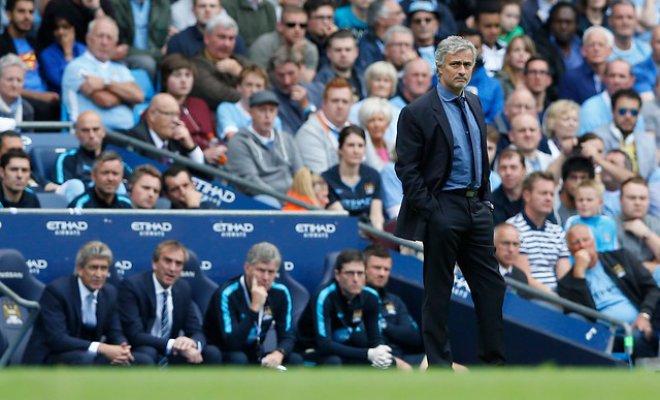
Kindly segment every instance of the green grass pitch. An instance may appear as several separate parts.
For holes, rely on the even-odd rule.
[[[545,367],[485,369],[475,368],[465,374],[446,371],[412,372],[382,371],[369,368],[315,369],[292,369],[282,373],[266,369],[206,368],[169,368],[165,370],[132,368],[72,368],[56,367],[40,369],[9,368],[0,372],[0,399],[9,400],[37,399],[52,400],[127,400],[131,399],[150,400],[175,399],[179,400],[226,399],[274,400],[285,399],[323,400],[444,399],[468,400],[475,399],[549,399],[553,400],[576,399],[652,399],[660,395],[660,375],[645,370],[611,369],[585,369]]]

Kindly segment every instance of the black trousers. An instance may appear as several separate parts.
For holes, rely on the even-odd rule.
[[[422,316],[423,338],[429,365],[440,365],[451,366],[453,361],[448,336],[448,318],[454,278],[454,267],[457,262],[470,288],[476,312],[479,338],[478,345],[478,354],[482,361],[489,364],[504,364],[502,306],[506,285],[498,270],[498,264],[494,256],[492,215],[490,210],[478,197],[468,198],[464,195],[452,193],[440,193],[435,198],[439,205],[428,222],[424,240],[424,261],[423,280],[425,289]]]

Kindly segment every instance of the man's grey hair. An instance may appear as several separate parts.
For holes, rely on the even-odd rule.
[[[455,54],[467,50],[471,51],[473,58],[473,63],[476,59],[477,51],[474,45],[469,41],[459,36],[450,36],[440,42],[436,50],[435,55],[436,65],[440,66],[444,65],[445,59],[448,54]]]
[[[385,6],[388,0],[374,0],[370,5],[367,10],[367,24],[369,28],[375,28],[377,21],[381,18],[388,18],[388,11]]]
[[[290,62],[300,66],[304,65],[305,59],[303,53],[297,49],[288,47],[282,44],[275,52],[269,61],[269,68],[271,71],[278,67],[286,64]]]
[[[249,265],[253,265],[257,263],[261,263],[268,264],[275,262],[278,268],[281,262],[281,254],[276,246],[268,242],[261,242],[252,246],[249,250],[246,257],[246,263]]]
[[[217,28],[230,29],[234,29],[238,32],[239,28],[237,23],[232,17],[225,13],[220,13],[210,19],[207,23],[205,27],[205,34],[212,34]]]
[[[409,35],[411,39],[411,41],[414,45],[414,36],[412,30],[411,30],[407,27],[400,25],[396,25],[387,29],[387,31],[385,32],[383,41],[386,46],[389,44],[392,39],[392,36],[397,33],[404,33]]]
[[[609,8],[607,12],[607,15],[611,15],[612,12],[614,8],[614,6],[619,5],[627,5],[632,6],[636,11],[636,6],[634,1],[630,0],[611,0]]]
[[[90,260],[97,259],[104,259],[108,261],[108,264],[111,264],[113,260],[113,255],[111,250],[108,245],[100,241],[91,241],[84,244],[79,250],[76,256],[75,263],[77,267],[84,267]]]
[[[10,67],[17,66],[25,72],[29,69],[26,64],[18,55],[12,53],[8,53],[0,58],[0,77],[2,77],[5,69]]]
[[[103,17],[96,18],[91,21],[88,25],[87,36],[91,35],[94,31],[95,27],[99,22],[104,21],[108,22],[113,26],[114,26],[116,34],[116,38],[118,41],[119,35],[119,28],[116,21],[112,18],[107,16],[101,16]]]
[[[586,44],[588,37],[594,34],[599,33],[605,37],[607,45],[611,48],[613,48],[615,39],[613,33],[608,29],[601,26],[592,26],[585,30],[583,37],[583,46]]]
[[[575,223],[567,229],[565,236],[565,238],[568,245],[569,236],[576,228],[581,227],[586,227],[592,240],[595,240],[595,236],[593,232],[591,227],[585,224],[581,223]]]
[[[389,124],[392,118],[392,110],[391,106],[388,101],[382,98],[376,97],[369,97],[364,101],[359,110],[358,115],[360,126],[365,127],[370,119],[377,115],[383,115]]]

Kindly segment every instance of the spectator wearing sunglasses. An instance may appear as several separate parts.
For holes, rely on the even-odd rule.
[[[616,149],[624,151],[631,158],[633,166],[633,172],[648,180],[656,165],[655,141],[653,136],[647,135],[644,130],[639,127],[637,123],[641,106],[641,99],[638,93],[632,89],[620,89],[612,95],[612,105],[613,121],[596,129],[595,133],[603,139],[606,152]]]
[[[316,45],[305,37],[309,18],[307,14],[303,8],[296,6],[283,6],[281,19],[278,23],[275,31],[266,33],[262,35],[250,46],[249,53],[250,60],[267,69],[269,61],[272,57],[277,49],[283,46],[290,48],[302,49],[304,60],[304,65],[302,77],[303,81],[309,82],[313,79],[317,69],[319,60],[319,54]]]

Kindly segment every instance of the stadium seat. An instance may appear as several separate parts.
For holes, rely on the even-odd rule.
[[[68,203],[67,199],[63,196],[55,193],[49,192],[34,192],[39,200],[42,209],[66,209]]]
[[[340,252],[338,251],[327,253],[325,258],[323,270],[319,284],[314,292],[317,292],[320,288],[334,279],[334,269],[337,257]]]
[[[3,312],[0,322],[0,336],[4,336],[6,343],[6,347],[18,340],[24,323],[26,323],[30,311],[26,308],[17,304],[9,297],[3,296],[0,299],[0,306]],[[15,365],[20,364],[23,357],[23,354],[32,331],[30,327],[9,360],[9,365]],[[0,354],[5,354],[3,349]]]
[[[205,314],[212,296],[218,287],[218,285],[205,275],[201,269],[199,259],[193,251],[189,251],[189,258],[184,266],[184,270],[182,276],[189,284],[192,290],[193,301],[194,301],[203,315]]]
[[[36,146],[31,148],[30,152],[31,164],[33,170],[42,177],[55,181],[54,177],[55,171],[55,164],[58,156],[71,148],[60,146]]]
[[[21,253],[13,249],[0,249],[0,280],[18,295],[25,299],[35,301],[39,301],[40,297],[45,285],[37,279],[30,273],[24,258]]]
[[[118,269],[117,268],[115,263],[113,262],[110,266],[109,271],[109,275],[106,282],[113,285],[115,288],[119,288],[119,285],[123,278],[123,274],[120,274]]]
[[[145,70],[139,69],[129,69],[137,85],[141,88],[145,95],[144,102],[149,102],[155,93],[153,84],[148,74]]]
[[[277,282],[285,285],[291,294],[292,302],[292,323],[294,327],[297,327],[299,319],[310,299],[310,295],[306,288],[292,277],[290,274],[282,269],[280,269],[279,276]]]
[[[146,110],[148,108],[149,104],[148,102],[145,102],[137,104],[133,107],[133,111],[134,123],[138,124],[142,115]]]

